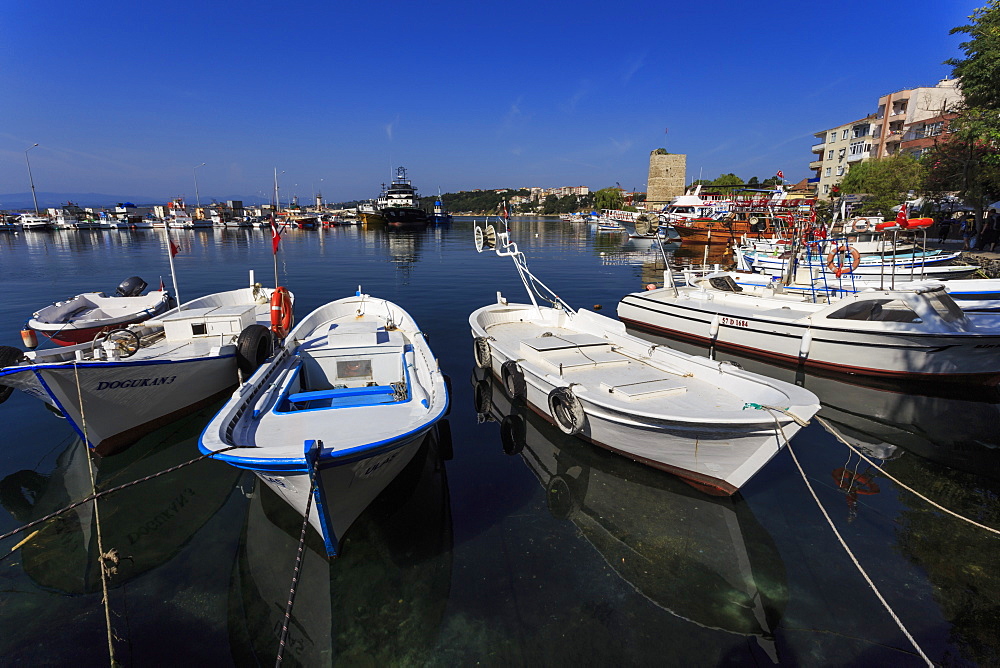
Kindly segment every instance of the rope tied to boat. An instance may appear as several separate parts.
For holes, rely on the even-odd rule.
[[[977,522],[945,507],[918,492],[900,481],[874,462],[853,446],[841,436],[836,431],[830,424],[821,417],[816,418],[834,437],[880,473],[898,486],[902,488],[941,511],[958,519],[979,528],[1000,536],[1000,530]]]
[[[200,461],[234,449],[243,448],[249,446],[230,446],[198,457],[142,478],[100,492],[96,492],[67,506],[1,535],[0,541],[11,537],[29,529],[33,528],[82,505],[141,483],[175,471]],[[18,544],[14,549],[22,544]]]
[[[783,429],[777,416],[772,411],[771,414],[775,423],[776,435],[780,435],[808,491],[840,544],[865,581],[901,631],[927,665],[933,667],[933,663],[918,644],[878,589],[873,581],[851,550],[833,522],[808,479]],[[763,407],[764,409],[789,414],[789,412],[769,407]]]
[[[309,518],[315,492],[318,482],[318,475],[316,469],[320,452],[322,448],[322,441],[312,441],[312,447],[307,448],[306,455],[311,483],[307,498],[307,502],[300,534],[297,550],[294,570],[279,641],[279,647],[275,663],[276,667],[281,666],[283,659],[283,654],[286,644],[291,613],[297,588],[303,553],[307,533]]]

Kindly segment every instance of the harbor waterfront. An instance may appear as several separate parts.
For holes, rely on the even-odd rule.
[[[502,295],[521,302],[524,288],[508,263],[477,256],[472,244],[474,219],[456,217],[450,225],[411,231],[341,227],[288,231],[281,240],[277,279],[295,293],[295,312],[300,318],[329,301],[360,290],[402,306],[419,324],[450,383],[450,445],[428,437],[403,471],[346,532],[339,557],[328,560],[318,534],[309,533],[284,659],[290,665],[921,665],[925,664],[839,544],[808,490],[795,459],[833,523],[915,642],[934,663],[959,666],[1000,665],[1000,537],[929,506],[859,458],[848,442],[906,485],[984,526],[1000,527],[1000,395],[991,387],[865,386],[852,379],[809,375],[719,353],[753,372],[802,385],[820,398],[820,413],[732,497],[711,497],[675,478],[561,433],[475,368],[469,314]],[[252,665],[274,663],[303,520],[252,474],[215,461],[202,461],[103,498],[99,504],[104,548],[117,554],[108,600],[121,664]],[[91,503],[0,544],[0,656],[10,665],[107,665],[107,643]],[[0,236],[0,265],[6,293],[0,303],[0,344],[22,348],[18,330],[39,307],[88,291],[112,291],[125,275],[171,286],[163,229],[58,231]],[[622,296],[662,280],[663,263],[655,243],[548,218],[513,218],[510,236],[565,302],[612,316]],[[84,444],[70,426],[28,395],[16,391],[0,408],[6,435],[0,466],[0,533],[6,533],[91,493]],[[249,268],[271,285],[271,231],[249,228],[171,230],[179,251],[174,260],[181,302],[243,284]],[[198,457],[198,437],[224,402],[219,401],[150,434],[118,454],[94,459],[99,490],[121,485]],[[671,261],[700,263],[717,249],[666,246]],[[686,353],[710,351],[657,339]]]

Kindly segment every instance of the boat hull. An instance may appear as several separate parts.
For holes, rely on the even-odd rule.
[[[725,310],[711,300],[656,298],[665,290],[628,294],[619,304],[618,315],[628,328],[799,366],[834,372],[884,378],[996,385],[1000,380],[1000,334],[940,333],[934,332],[862,331],[845,327],[818,326],[808,320],[785,322],[752,315],[747,310]]]
[[[126,361],[89,362],[33,365],[24,367],[9,367],[0,373],[0,383],[14,387],[45,402],[64,415],[79,435],[100,454],[110,454],[180,416],[193,411],[221,397],[237,383],[235,346],[222,346],[215,356],[169,361],[133,363]],[[84,411],[79,409],[82,396]]]
[[[616,410],[601,403],[602,395],[586,389],[575,393],[586,417],[577,436],[596,445],[652,467],[672,473],[701,485],[708,492],[732,495],[775,455],[784,444],[771,413],[762,410],[753,417],[745,412],[739,420],[713,420],[707,413],[695,418],[691,414],[675,416],[647,405],[637,404],[636,408]],[[514,309],[524,308],[524,320],[530,318],[527,307],[500,305],[482,308],[470,316],[473,337],[490,340],[489,372],[503,383],[504,364],[515,362],[523,372],[525,390],[524,399],[532,410],[549,422],[559,424],[550,407],[549,395],[558,387],[576,387],[569,374],[563,378],[525,361],[519,351],[502,341],[496,326],[504,321]],[[778,415],[788,438],[798,429],[785,415]],[[758,402],[783,401],[774,398],[780,390],[774,390],[776,394]],[[798,404],[792,411],[815,411]],[[564,325],[553,321],[549,326],[553,328]],[[790,395],[782,394],[787,403]]]

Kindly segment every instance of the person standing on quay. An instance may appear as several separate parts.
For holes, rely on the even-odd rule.
[[[943,244],[947,239],[953,222],[949,214],[939,214],[938,223],[939,243]]]
[[[972,241],[976,234],[975,218],[970,215],[967,215],[963,217],[960,229],[963,237],[963,251],[973,250]]]
[[[980,241],[977,245],[977,249],[982,250],[988,250],[993,252],[1000,237],[1000,216],[998,216],[996,209],[990,209],[985,221]]]

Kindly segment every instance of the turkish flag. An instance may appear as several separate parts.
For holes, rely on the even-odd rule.
[[[906,227],[907,217],[907,207],[904,203],[900,208],[895,220],[896,224],[902,227]]]
[[[278,228],[272,215],[271,219],[272,241],[273,254],[277,254],[280,242],[280,233]]]

